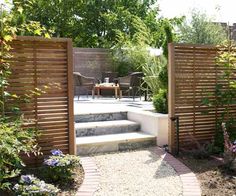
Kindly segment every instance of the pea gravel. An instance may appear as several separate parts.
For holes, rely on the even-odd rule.
[[[160,196],[177,196],[182,195],[182,183],[179,177],[171,166],[164,161],[161,157],[154,153],[152,149],[142,149],[144,150],[121,152],[115,153],[94,155],[101,176],[99,188],[94,195],[97,196],[153,196],[155,195]]]

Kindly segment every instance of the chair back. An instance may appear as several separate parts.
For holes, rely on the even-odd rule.
[[[77,86],[82,86],[82,76],[79,72],[75,72],[73,73],[74,79],[74,85]]]
[[[140,87],[142,83],[142,77],[145,75],[141,72],[134,72],[130,74],[131,78],[130,76],[130,86],[133,87]]]

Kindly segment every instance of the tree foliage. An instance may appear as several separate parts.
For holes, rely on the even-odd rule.
[[[8,80],[11,74],[11,67],[10,63],[12,56],[10,53],[11,45],[10,46],[11,41],[15,39],[17,35],[21,35],[23,33],[27,35],[38,35],[48,37],[50,37],[49,33],[47,32],[45,27],[44,27],[37,21],[25,21],[20,24],[16,24],[16,15],[19,17],[23,16],[23,11],[21,6],[14,6],[14,14],[6,9],[7,7],[12,5],[6,3],[5,7],[2,5],[0,13],[1,18],[1,22],[0,29],[1,29],[0,36],[0,48],[1,46],[0,53],[0,92],[1,90],[0,97],[0,112],[1,110],[0,118],[5,116],[6,109],[11,110],[15,108],[6,108],[7,106],[5,104],[6,99],[14,99],[19,101],[19,100],[24,97],[13,94],[8,91],[8,87],[9,85]],[[37,94],[36,90],[31,92],[34,94]],[[24,95],[29,97],[32,95],[26,94]]]
[[[163,19],[159,19],[157,18],[159,11],[157,4],[157,0],[114,0],[116,1],[105,0],[101,1],[97,0],[80,1],[76,0],[29,0],[30,4],[25,5],[26,0],[14,0],[14,5],[19,5],[25,8],[23,12],[24,16],[17,21],[30,20],[38,21],[48,29],[54,29],[54,36],[69,37],[73,39],[75,46],[84,47],[94,47],[109,48],[117,43],[117,36],[127,36],[131,39],[135,39],[137,32],[142,32],[143,29],[148,29],[148,43],[156,47],[161,47],[166,38]],[[170,20],[170,24],[174,23]]]
[[[196,10],[193,10],[191,20],[189,24],[186,20],[185,20],[183,24],[181,25],[180,30],[181,41],[185,43],[200,44],[222,44],[226,39],[227,41],[227,36],[226,29],[223,28],[220,24],[214,23],[212,19],[207,16],[206,14]]]

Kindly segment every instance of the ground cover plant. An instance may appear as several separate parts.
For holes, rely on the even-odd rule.
[[[34,185],[39,192],[43,193],[44,190],[49,191],[53,194],[58,195],[64,195],[66,194],[71,195],[75,194],[78,189],[83,181],[84,174],[82,166],[80,162],[80,158],[77,156],[65,154],[59,149],[55,149],[51,151],[51,155],[46,158],[45,159],[41,166],[34,168],[27,168],[22,171],[23,176],[29,176],[30,179],[33,175],[36,179],[30,184],[22,183],[22,177],[19,182],[20,186],[14,185],[21,188],[19,190],[27,189],[27,185]],[[41,189],[37,188],[40,184],[46,187]],[[36,184],[31,184],[34,183]],[[29,188],[32,186],[28,187]]]
[[[82,165],[80,163],[80,158],[76,156],[70,155],[65,155],[59,150],[52,150],[52,155],[45,159],[44,162],[46,172],[42,172],[45,174],[43,174],[46,179],[51,182],[55,182],[66,183],[69,181],[73,180],[73,173],[74,169]]]
[[[15,184],[13,188],[14,194],[19,195],[19,194],[22,195],[58,195],[56,194],[60,191],[54,185],[45,183],[44,181],[40,180],[32,175],[22,175],[20,178],[19,183]]]

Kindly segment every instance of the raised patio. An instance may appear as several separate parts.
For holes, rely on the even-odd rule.
[[[75,126],[76,137],[77,151],[78,155],[101,152],[120,151],[118,150],[134,149],[156,145],[162,146],[168,143],[168,124],[167,115],[157,113],[153,113],[154,109],[151,102],[143,101],[138,98],[134,100],[131,98],[116,99],[112,97],[100,98],[91,99],[93,97],[82,96],[79,100],[75,97],[74,102]]]

